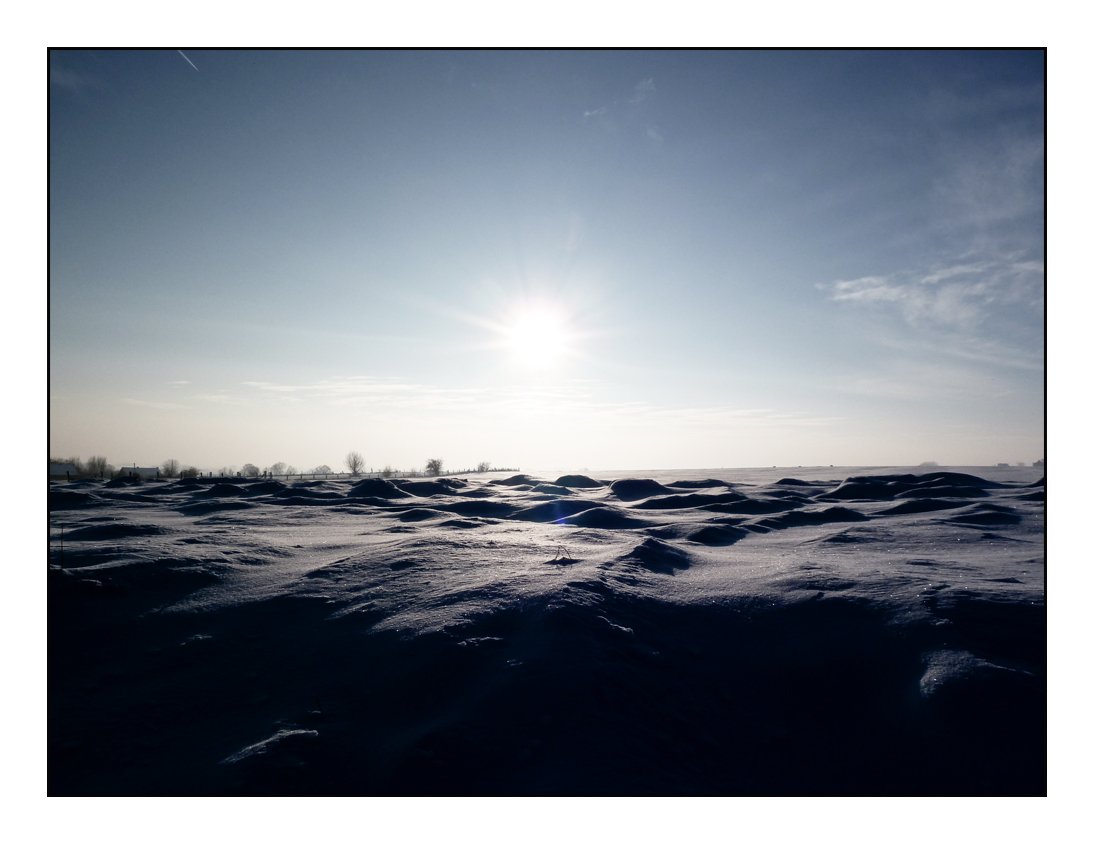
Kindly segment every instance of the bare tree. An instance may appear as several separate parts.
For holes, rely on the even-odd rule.
[[[180,472],[180,478],[195,478],[199,476],[199,470],[195,467],[192,466]]]
[[[286,464],[283,462],[277,462],[268,469],[272,477],[273,476],[284,475],[286,471]]]
[[[244,476],[251,477],[258,477],[260,474],[258,467],[250,463],[246,463],[242,468],[241,472],[242,472]]]
[[[332,473],[333,471],[330,466],[323,464],[325,465],[320,465],[314,468],[311,472],[316,475],[321,474],[327,475]]]
[[[364,466],[364,459],[357,451],[350,451],[345,458],[345,464],[350,471],[352,476],[359,476]]]
[[[172,458],[165,461],[161,466],[161,474],[167,478],[173,478],[178,475],[180,466],[178,461]]]
[[[476,471],[482,473],[489,472],[491,468],[491,463],[484,461],[477,465]]]
[[[109,474],[107,470],[111,468],[107,462],[106,458],[102,456],[91,456],[88,460],[85,466],[85,473],[90,476],[95,477],[104,477]]]
[[[395,472],[390,465],[386,465],[381,472],[381,477],[385,479],[392,478]]]
[[[443,460],[439,458],[432,458],[427,460],[426,465],[426,474],[430,476],[441,476],[443,469]]]

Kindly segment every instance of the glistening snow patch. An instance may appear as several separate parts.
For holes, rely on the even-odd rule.
[[[273,735],[259,742],[252,744],[222,760],[220,764],[231,764],[239,762],[255,755],[264,755],[278,744],[295,737],[318,737],[318,731],[297,729],[295,730],[279,730]]]

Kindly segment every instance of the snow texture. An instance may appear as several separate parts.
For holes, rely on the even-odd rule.
[[[241,482],[237,481],[50,484],[48,788],[51,795],[435,794],[1044,795],[1046,788],[1046,626],[1044,580],[1044,481],[1027,469],[986,468],[918,474],[897,468],[738,470],[549,476],[493,474],[422,481]]]

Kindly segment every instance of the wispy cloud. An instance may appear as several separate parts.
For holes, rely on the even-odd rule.
[[[858,379],[845,379],[840,388],[851,392],[895,398],[917,399],[947,395],[946,384],[960,385],[951,392],[957,395],[998,395],[994,392],[984,393],[986,380],[1005,378],[998,370],[1025,371],[1027,375],[1044,370],[1044,263],[1014,254],[991,258],[970,256],[924,270],[867,277],[816,285],[833,301],[870,317],[860,330],[872,342],[896,355],[885,365],[879,360]],[[925,375],[919,364],[933,368]]]
[[[68,70],[52,64],[49,73],[49,83],[51,88],[65,90],[75,93],[81,93],[88,89],[102,89],[102,83],[95,78]]]
[[[924,272],[871,276],[818,284],[818,288],[827,292],[832,300],[870,307],[895,307],[909,324],[915,327],[928,325],[968,330],[985,321],[997,307],[1011,305],[1033,310],[1044,311],[1044,271],[1042,262],[1004,259],[979,261],[935,268]]]
[[[182,404],[167,402],[144,400],[129,398],[124,398],[121,400],[124,404],[150,408],[158,410],[184,410],[187,406]]]
[[[472,404],[487,392],[476,388],[453,389],[413,383],[393,378],[369,377],[348,377],[329,379],[309,384],[284,384],[254,381],[244,382],[240,385],[249,388],[259,396],[284,398],[288,397],[346,408],[367,408],[374,411],[415,408],[425,411],[438,412]]]
[[[250,404],[246,396],[239,394],[231,394],[226,392],[206,393],[193,394],[192,399],[199,402],[208,403],[219,405],[245,405]]]
[[[934,185],[933,192],[942,209],[949,212],[939,217],[942,225],[952,225],[957,219],[982,231],[1011,226],[1016,222],[1033,215],[1041,215],[1044,202],[1044,162],[1045,152],[1043,136],[1007,137],[971,151],[964,150],[952,152],[950,166]]]
[[[676,425],[692,428],[768,429],[836,424],[839,419],[771,409],[742,409],[723,404],[663,406],[645,402],[605,401],[599,398],[605,391],[602,385],[586,380],[573,380],[551,386],[484,388],[450,388],[409,382],[397,379],[362,376],[326,379],[309,384],[287,384],[255,381],[242,383],[256,401],[288,397],[340,409],[366,411],[374,418],[410,412],[421,418],[474,418],[497,420],[532,418],[540,420],[565,420],[590,426],[621,426],[632,427]]]
[[[889,363],[870,372],[863,372],[857,375],[842,377],[833,384],[833,389],[849,394],[914,401],[941,400],[963,403],[1003,398],[1017,393],[1017,387],[1008,379],[986,380],[979,368],[969,364],[905,359]]]
[[[653,78],[648,78],[639,81],[628,95],[613,100],[610,104],[583,110],[583,121],[604,131],[613,132],[622,128],[637,129],[642,132],[655,144],[659,144],[663,139],[658,127],[646,124],[643,113],[645,107],[639,108],[656,90]]]
[[[629,102],[636,104],[643,101],[652,93],[656,90],[653,79],[649,78],[641,81],[635,86],[632,96],[629,98]]]
[[[925,354],[940,353],[948,357],[999,367],[1035,371],[1044,369],[1044,354],[1041,346],[1027,347],[1011,342],[973,335],[958,335],[947,337],[933,337],[930,342],[922,341],[902,345],[903,349],[914,352],[918,350]]]

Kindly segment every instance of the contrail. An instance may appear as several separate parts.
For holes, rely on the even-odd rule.
[[[177,51],[196,71],[200,72],[190,59],[179,49]]]

